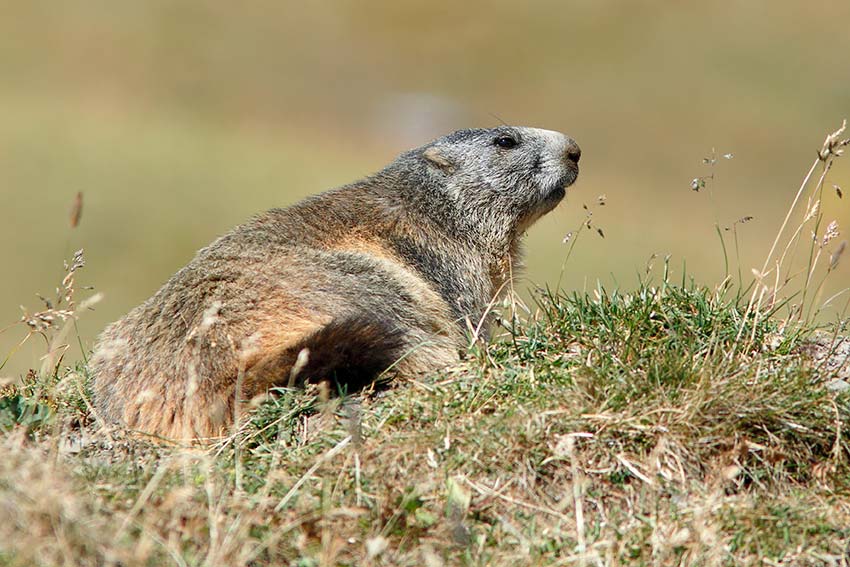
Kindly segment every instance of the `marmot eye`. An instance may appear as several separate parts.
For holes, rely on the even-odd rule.
[[[513,138],[509,136],[500,136],[494,139],[494,144],[502,148],[508,149],[512,148],[516,146],[518,142]]]

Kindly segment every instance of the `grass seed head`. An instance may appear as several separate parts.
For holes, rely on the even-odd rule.
[[[83,206],[83,192],[77,192],[72,204],[70,212],[70,228],[74,229],[79,225],[81,217]]]
[[[824,247],[831,241],[840,236],[840,230],[837,221],[833,220],[829,224],[823,237],[821,246]]]

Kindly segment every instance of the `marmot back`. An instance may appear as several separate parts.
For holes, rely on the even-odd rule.
[[[486,317],[487,306],[502,291],[519,259],[519,241],[526,228],[559,203],[577,176],[580,150],[573,140],[558,132],[508,126],[492,129],[461,130],[406,153],[372,177],[309,198],[289,208],[269,210],[214,241],[159,289],[155,295],[104,330],[91,361],[96,405],[104,418],[143,432],[180,439],[221,435],[232,421],[234,403],[261,394],[272,386],[330,379],[351,389],[363,386],[391,367],[393,372],[406,376],[434,370],[456,361],[465,346],[466,321],[477,323]]]

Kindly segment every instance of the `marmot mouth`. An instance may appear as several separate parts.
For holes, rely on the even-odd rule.
[[[546,201],[554,201],[558,202],[564,198],[566,194],[566,189],[570,184],[564,184],[562,185],[558,185],[549,191],[545,198]]]
[[[565,197],[567,188],[574,184],[578,175],[577,167],[576,169],[568,169],[566,173],[560,177],[557,181],[545,195],[544,200],[548,202],[553,201],[558,202]]]

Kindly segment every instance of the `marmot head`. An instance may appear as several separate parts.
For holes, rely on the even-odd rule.
[[[407,154],[406,159],[417,159],[426,171],[428,189],[438,187],[442,202],[438,212],[442,216],[450,215],[452,223],[468,234],[498,246],[519,235],[540,217],[553,209],[564,198],[566,188],[575,182],[578,174],[578,163],[581,152],[575,141],[560,132],[524,127],[505,126],[491,129],[469,129],[455,132]]]

